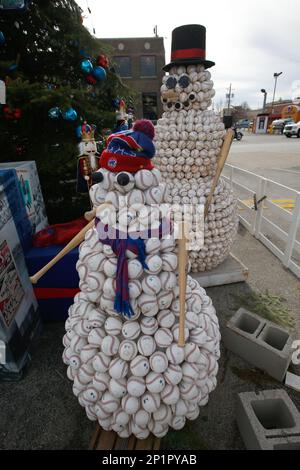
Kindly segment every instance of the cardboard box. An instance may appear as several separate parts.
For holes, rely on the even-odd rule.
[[[76,269],[76,265],[79,255],[77,247],[66,255],[45,274],[34,287],[34,291],[39,305],[40,315],[44,321],[62,321],[66,319],[68,315],[68,308],[73,303],[73,299],[76,293],[79,292],[79,277]],[[34,247],[26,253],[26,262],[30,276],[34,274],[44,266],[60,252],[63,246],[56,245],[47,247],[39,248]]]
[[[0,335],[1,355],[0,378],[6,378],[15,374],[19,375],[26,365],[29,359],[29,351],[33,338],[38,330],[40,322],[37,302],[29,279],[22,247],[6,195],[4,186],[0,184],[0,205],[1,209],[0,228]]]
[[[15,169],[18,177],[19,185],[24,205],[26,209],[29,220],[32,226],[32,234],[34,234],[48,226],[48,222],[42,193],[38,174],[35,161],[23,161],[21,162],[9,162],[0,164],[0,171],[6,169]]]

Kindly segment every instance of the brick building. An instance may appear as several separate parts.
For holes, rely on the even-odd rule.
[[[138,93],[138,97],[136,101],[135,114],[136,118],[141,118],[143,117],[155,121],[162,115],[162,107],[160,99],[160,89],[164,73],[161,68],[165,65],[165,52],[163,38],[155,36],[156,37],[134,38],[100,38],[100,41],[112,47],[113,53],[112,64],[121,77],[123,82]]]

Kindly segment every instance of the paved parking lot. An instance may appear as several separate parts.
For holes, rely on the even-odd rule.
[[[296,190],[300,192],[300,139],[294,138],[287,139],[284,135],[258,135],[249,133],[247,130],[243,132],[244,136],[242,140],[233,142],[228,160],[228,163],[244,169],[248,170]]]

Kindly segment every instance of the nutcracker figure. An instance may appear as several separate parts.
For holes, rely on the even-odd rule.
[[[91,177],[92,173],[99,169],[99,155],[97,151],[97,147],[94,135],[96,126],[87,124],[85,121],[81,127],[81,141],[78,146],[79,148],[79,153],[77,169],[77,192],[84,193],[88,193],[92,182]]]

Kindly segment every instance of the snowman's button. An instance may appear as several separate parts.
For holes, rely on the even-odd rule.
[[[170,78],[169,76],[166,82],[166,85],[168,89],[174,89],[177,83],[177,82],[176,78],[171,76]]]

